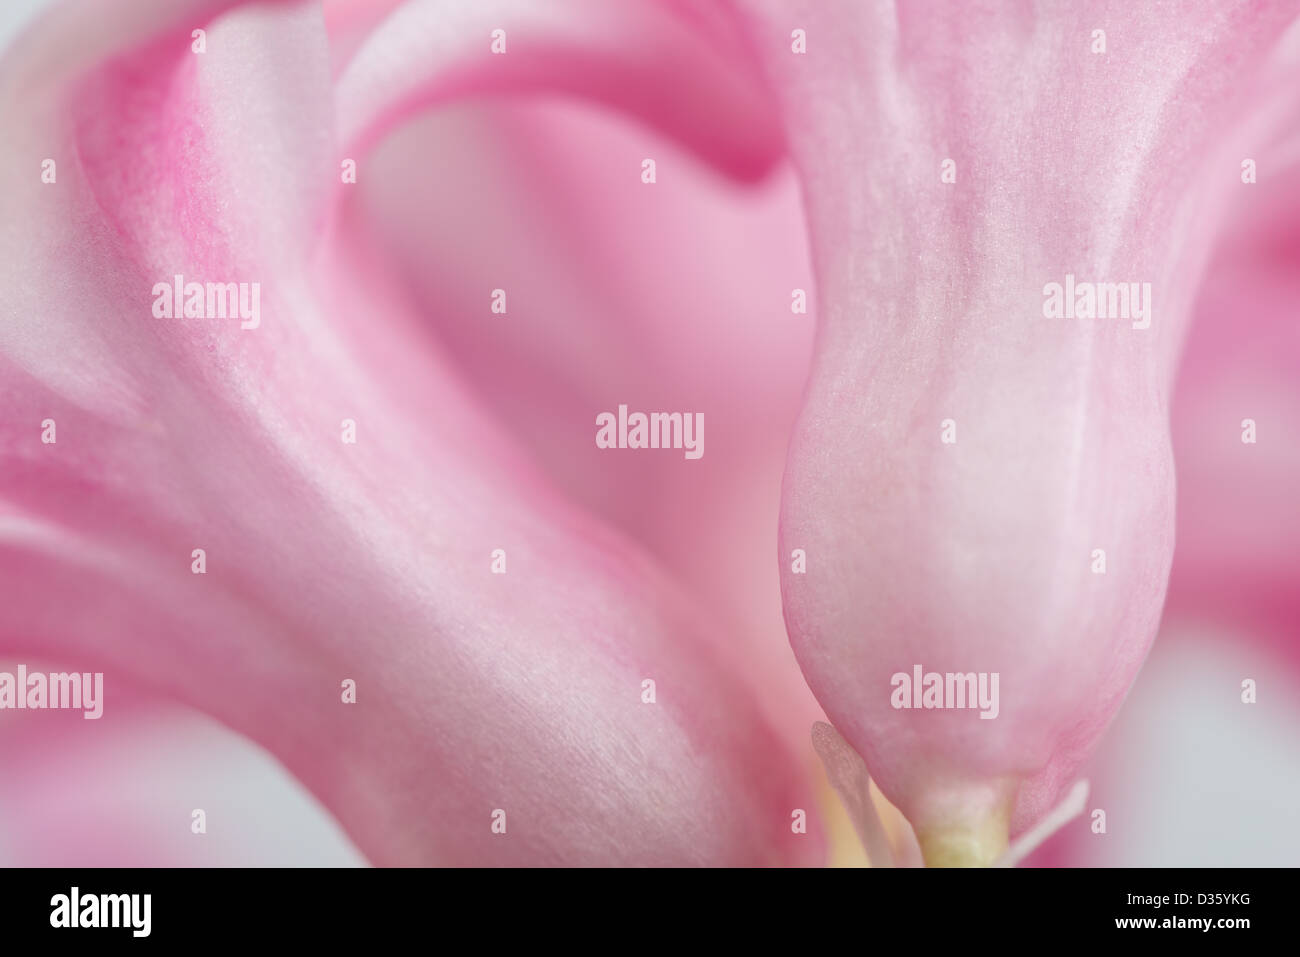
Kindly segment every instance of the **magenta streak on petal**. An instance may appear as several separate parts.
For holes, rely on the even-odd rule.
[[[807,835],[791,833],[791,811],[814,806],[811,792],[741,684],[701,648],[712,619],[692,606],[637,549],[559,498],[471,401],[383,268],[347,229],[311,233],[334,177],[324,99],[330,62],[318,9],[305,3],[290,10],[248,9],[209,26],[207,59],[192,67],[180,51],[140,38],[141,65],[132,55],[87,72],[77,100],[51,88],[41,95],[71,111],[47,114],[5,92],[0,127],[16,149],[0,158],[7,181],[33,184],[6,194],[0,234],[0,286],[12,291],[0,329],[0,398],[5,406],[0,493],[0,649],[93,666],[206,711],[267,747],[324,802],[375,863],[594,864],[814,863],[822,858],[814,820]],[[150,315],[150,286],[179,272],[198,280],[262,281],[262,327],[250,332],[224,320],[163,320]],[[60,157],[57,190],[26,174],[46,152]],[[39,422],[57,419],[58,443],[41,445]],[[340,703],[341,679],[356,679],[358,704]],[[342,419],[358,422],[357,445],[339,442]],[[207,574],[190,573],[191,549],[207,550]],[[490,832],[493,809],[508,812],[507,835]],[[506,550],[507,574],[490,573],[494,548]],[[657,703],[642,703],[643,678],[657,681]],[[238,68],[211,51],[240,50]]]

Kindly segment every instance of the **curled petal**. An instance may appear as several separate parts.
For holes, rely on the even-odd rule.
[[[0,221],[0,286],[12,291],[0,329],[0,395],[4,402],[0,496],[0,651],[78,663],[200,708],[268,748],[323,801],[369,858],[377,863],[666,864],[811,862],[821,857],[815,822],[800,834],[790,820],[814,800],[745,689],[703,649],[710,622],[635,548],[562,500],[468,397],[455,372],[376,259],[346,230],[311,232],[337,173],[329,157],[328,48],[316,5],[238,10],[209,25],[206,59],[195,63],[182,31],[161,34],[43,94],[63,106],[46,120],[6,89],[0,128],[19,148],[0,159],[18,188]],[[151,315],[151,288],[178,273],[198,281],[261,282],[260,323]],[[40,157],[60,157],[57,184],[39,182]],[[57,421],[57,442],[41,442],[44,419]],[[344,421],[356,427],[357,442],[340,441]],[[339,693],[344,682],[355,682],[355,705]]]
[[[423,104],[488,92],[558,92],[592,98],[643,119],[686,143],[715,165],[745,178],[763,174],[782,154],[781,132],[752,56],[726,21],[692,12],[691,5],[640,0],[611,4],[596,0],[569,0],[541,5],[530,0],[409,0],[378,24],[350,60],[338,84],[339,139],[346,150],[362,150],[389,125]]]

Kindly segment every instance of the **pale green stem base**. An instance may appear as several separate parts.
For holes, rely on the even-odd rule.
[[[992,865],[1008,849],[1010,807],[996,811],[982,821],[919,829],[916,835],[926,867],[986,867]]]

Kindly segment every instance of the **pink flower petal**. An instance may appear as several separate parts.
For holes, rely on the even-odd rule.
[[[657,132],[589,104],[538,98],[503,98],[439,109],[391,133],[361,163],[362,174],[349,196],[347,230],[364,230],[393,267],[478,398],[533,456],[560,490],[638,541],[726,623],[709,634],[728,668],[749,681],[792,745],[808,755],[807,726],[823,716],[793,659],[781,615],[778,571],[771,561],[788,436],[798,409],[812,346],[813,315],[791,313],[793,287],[812,292],[797,184],[788,170],[759,187],[737,187]],[[706,454],[687,464],[681,451],[619,452],[594,447],[594,417],[622,403],[633,410],[701,411],[707,424]],[[640,157],[657,156],[662,179],[652,188],[639,182]],[[489,292],[500,287],[508,294],[508,315],[489,312]]]
[[[1167,616],[1213,617],[1223,626],[1279,636],[1282,651],[1300,659],[1294,624],[1300,617],[1300,515],[1293,502],[1300,476],[1300,327],[1296,324],[1300,289],[1300,28],[1297,24],[1283,39],[1282,56],[1269,63],[1272,94],[1262,99],[1260,123],[1250,152],[1258,171],[1256,184],[1242,184],[1200,292],[1173,398],[1173,443],[1178,472],[1178,542],[1171,575]]]
[[[390,125],[426,103],[488,92],[561,92],[595,99],[652,123],[697,150],[706,160],[741,177],[763,174],[781,154],[783,145],[770,98],[749,52],[728,19],[701,13],[690,3],[629,0],[612,5],[601,0],[572,0],[540,4],[527,0],[408,0],[377,25],[350,59],[338,82],[339,140],[346,151],[361,151]],[[499,53],[492,53],[494,39],[503,42]]]
[[[1174,366],[1200,270],[1243,156],[1233,119],[1248,114],[1252,71],[1293,14],[1295,4],[1217,4],[1198,8],[1073,6],[993,15],[984,5],[840,5],[755,3],[766,19],[756,38],[784,100],[790,139],[807,195],[822,313],[812,381],[788,459],[780,551],[807,550],[808,574],[782,573],[787,625],[804,673],[835,726],[861,754],[884,793],[907,814],[934,858],[976,835],[974,859],[988,860],[1057,801],[1134,678],[1159,621],[1174,540],[1173,471],[1167,416]],[[990,721],[969,710],[901,710],[891,706],[891,676],[920,664],[928,671],[1000,673],[1000,713]],[[1147,330],[1122,320],[1044,319],[1044,286],[1069,274],[1082,281],[1151,283],[1155,317]],[[808,53],[791,53],[791,28],[808,30]],[[1090,52],[1097,28],[1107,31],[1107,53]],[[1093,574],[1094,549],[1106,550],[1107,572]],[[945,159],[955,160],[956,182],[940,180]],[[941,441],[947,420],[955,426],[955,444]]]
[[[560,499],[468,398],[455,371],[393,289],[383,265],[346,228],[312,234],[324,189],[337,175],[321,125],[329,64],[318,10],[303,4],[288,12],[249,8],[209,27],[205,57],[196,63],[184,34],[169,34],[86,75],[75,89],[45,91],[63,109],[48,123],[6,91],[0,127],[17,148],[2,159],[6,182],[26,182],[2,220],[0,286],[13,291],[0,332],[3,466],[0,494],[0,574],[8,589],[0,620],[0,649],[102,669],[200,708],[267,747],[322,799],[369,858],[379,863],[662,864],[811,862],[821,858],[817,832],[793,833],[791,817],[814,799],[740,683],[701,649],[710,618],[690,606],[639,551]],[[159,320],[150,315],[150,289],[178,272],[197,280],[263,282],[261,326],[247,331],[227,320]],[[43,155],[60,158],[58,184],[38,182]],[[207,574],[191,574],[191,550],[206,549]],[[340,443],[341,420],[356,420],[358,443]],[[58,420],[57,443],[41,444],[41,421]],[[356,680],[357,704],[341,703],[340,683]],[[493,549],[506,551],[507,574],[491,573]],[[492,833],[494,810],[506,811],[507,833]],[[644,680],[656,681],[656,703],[644,703]]]

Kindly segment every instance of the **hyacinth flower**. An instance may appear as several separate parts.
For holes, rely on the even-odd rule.
[[[501,354],[430,336],[425,313],[447,309],[445,286],[410,294],[374,247],[339,168],[352,158],[364,182],[370,157],[413,115],[485,93],[555,93],[592,99],[656,130],[726,177],[751,184],[789,153],[805,197],[819,311],[817,346],[780,500],[780,595],[798,663],[829,720],[813,736],[876,864],[898,854],[875,819],[867,774],[909,819],[928,863],[992,863],[1018,835],[1014,858],[1079,805],[1074,774],[1133,679],[1159,618],[1174,536],[1168,396],[1198,274],[1247,147],[1223,134],[1270,77],[1259,68],[1291,13],[1251,7],[1187,17],[1087,9],[1068,14],[928,10],[916,4],[414,3],[139,4],[110,16],[76,3],[57,9],[0,66],[5,154],[4,289],[3,653],[83,662],[209,713],[268,749],[305,783],[375,863],[791,864],[824,860],[815,814],[806,834],[791,828],[792,810],[816,807],[812,781],[767,725],[806,710],[786,671],[749,667],[742,634],[725,626],[682,556],[608,501],[629,481],[644,501],[666,492],[590,449],[589,412],[535,356],[558,346],[534,340],[502,384]],[[892,708],[890,676],[915,666],[1001,675],[999,716]],[[175,277],[262,282],[260,325],[151,316],[152,288]],[[1044,283],[1082,280],[1151,283],[1151,325],[1043,317]],[[582,432],[585,478],[569,477],[534,436]],[[593,322],[592,360],[615,377],[636,367]],[[558,222],[554,211],[534,224],[594,250],[603,225]],[[666,318],[625,307],[633,343]],[[709,476],[709,500],[721,502],[736,473]],[[664,390],[688,404],[695,384],[685,374]],[[533,418],[513,436],[499,418],[526,409]],[[356,681],[357,705],[340,702],[339,682]]]
[[[820,37],[820,61],[835,63],[848,90],[831,94],[827,74],[798,59],[782,60],[778,79],[803,180],[823,310],[809,391],[791,446],[783,498],[781,551],[806,550],[808,573],[782,572],[791,645],[830,720],[913,826],[928,863],[991,864],[1065,798],[1065,815],[1083,809],[1074,776],[1133,680],[1159,624],[1174,547],[1174,465],[1170,436],[1170,397],[1194,297],[1219,221],[1254,178],[1253,146],[1267,143],[1287,111],[1258,115],[1244,106],[1278,104],[1266,55],[1295,14],[1293,5],[1229,4],[1199,10],[1139,4],[1120,13],[1103,5],[1009,11],[986,5],[871,4],[837,8],[837,28]],[[923,665],[930,671],[1000,675],[1000,710],[991,721],[962,710],[915,710],[892,695],[891,677]],[[1127,283],[1148,309],[1117,312],[1088,283]],[[1221,442],[1243,435],[1233,422]]]

